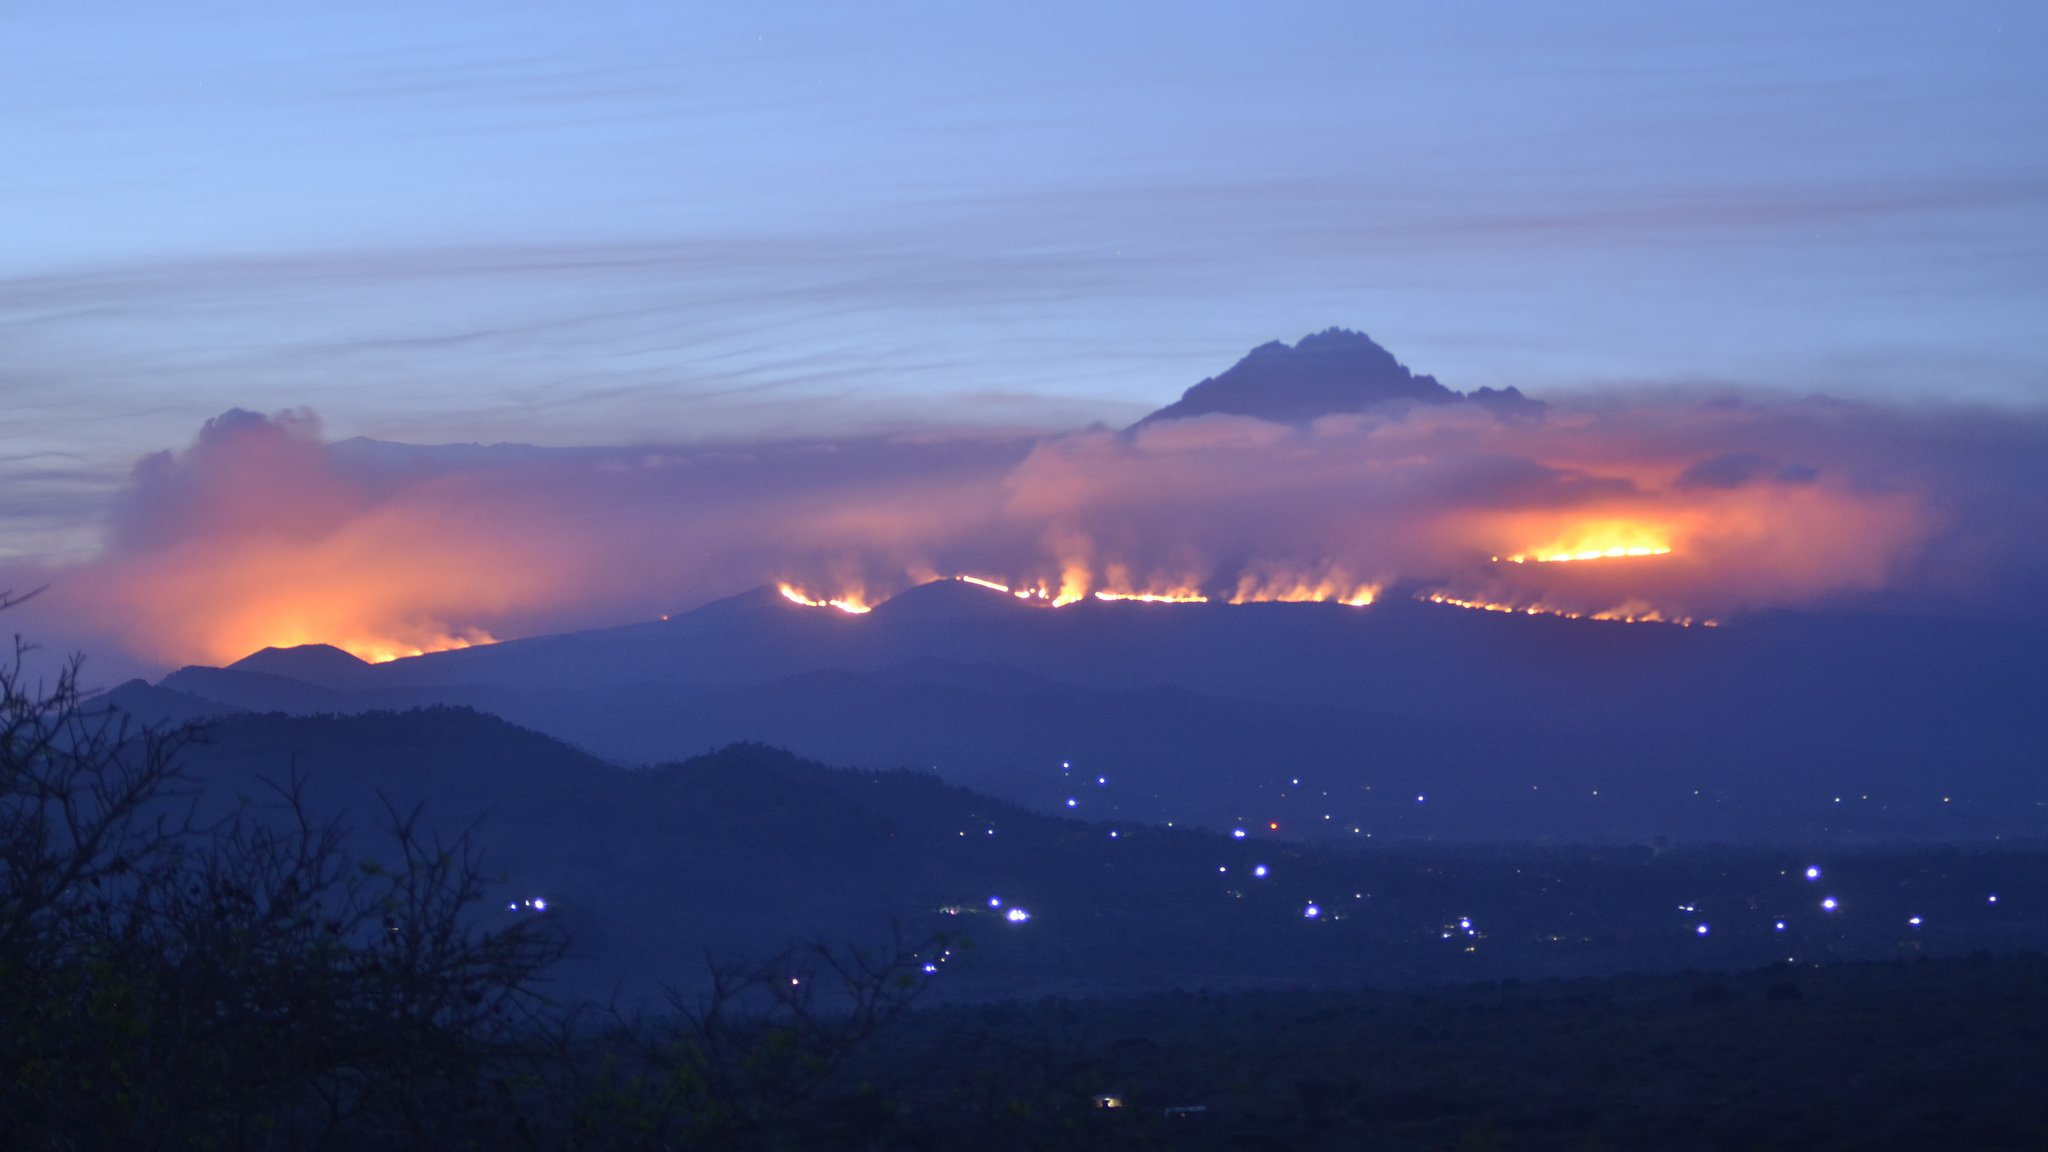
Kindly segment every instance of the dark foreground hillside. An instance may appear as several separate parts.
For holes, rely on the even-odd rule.
[[[2048,1094],[2039,1089],[2040,1060],[2048,1056],[2048,957],[1982,955],[1966,958],[1526,984],[1511,981],[1414,992],[1177,993],[1117,1001],[1046,1001],[917,1012],[871,1048],[835,1107],[847,1146],[915,1148],[1434,1149],[2037,1149],[2048,1146]],[[1121,1108],[1097,1107],[1100,1096],[1115,1096]]]
[[[444,708],[347,716],[241,715],[214,721],[209,744],[189,751],[190,778],[218,803],[248,797],[259,812],[278,808],[268,781],[297,774],[314,815],[348,823],[354,852],[378,859],[385,804],[422,811],[424,829],[469,834],[483,853],[497,917],[546,919],[568,935],[570,952],[550,977],[561,998],[635,996],[701,978],[706,953],[732,958],[771,954],[793,941],[819,937],[880,947],[895,929],[910,940],[939,933],[973,942],[973,963],[946,968],[932,997],[983,1000],[1046,995],[1113,996],[1176,988],[1358,987],[1754,966],[1790,957],[1828,962],[2048,948],[2048,853],[2023,847],[1866,849],[1451,846],[1413,840],[1378,848],[1308,841],[1256,821],[1229,832],[1052,817],[917,773],[837,770],[758,745],[739,745],[649,770],[624,770],[480,712]],[[1082,794],[1099,786],[1085,776],[1070,782]]]
[[[2048,1105],[2030,1090],[2043,1045],[2045,859],[2039,851],[1711,849],[1339,848],[1284,839],[1271,826],[1226,833],[1097,824],[1039,815],[916,775],[841,772],[756,746],[630,773],[489,717],[453,709],[350,717],[237,716],[194,745],[188,733],[135,731],[64,684],[40,699],[0,675],[0,1132],[23,1148],[580,1148],[2040,1147]],[[606,1006],[577,1001],[632,980],[679,985],[676,994]]]

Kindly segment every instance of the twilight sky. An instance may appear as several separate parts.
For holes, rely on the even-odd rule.
[[[1514,385],[1543,398],[1819,393],[1882,407],[1894,433],[1918,410],[2039,413],[2048,394],[2048,10],[2035,3],[1885,3],[1853,6],[1573,4],[954,5],[414,4],[41,6],[10,14],[0,65],[0,562],[71,564],[123,546],[138,457],[191,444],[202,423],[231,409],[317,411],[324,439],[677,445],[940,429],[989,437],[1125,423],[1261,343],[1339,324],[1360,329],[1455,389]]]

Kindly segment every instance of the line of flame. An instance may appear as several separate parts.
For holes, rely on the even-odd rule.
[[[864,597],[856,593],[837,599],[815,599],[787,583],[782,583],[777,586],[780,594],[794,603],[811,607],[831,607],[850,614],[863,614],[871,611],[871,607],[864,602]]]
[[[1592,613],[1587,613],[1539,603],[1521,604],[1465,599],[1438,592],[1434,592],[1416,597],[1431,603],[1481,611],[1629,623],[1662,623],[1685,627],[1718,627],[1718,621],[1684,616],[1668,616],[1653,607],[1632,603]]]
[[[1520,564],[1529,562],[1550,563],[1584,561],[1615,558],[1660,556],[1671,554],[1672,548],[1665,546],[1630,546],[1570,552],[1510,555],[1506,557],[1494,557],[1496,561]]]
[[[1132,593],[1105,591],[1098,591],[1093,594],[1096,599],[1104,601],[1130,601],[1152,603],[1208,603],[1208,597],[1197,593],[1173,592],[1162,593],[1142,592]]]

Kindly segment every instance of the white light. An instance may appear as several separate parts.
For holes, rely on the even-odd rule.
[[[1321,915],[1321,908],[1312,902],[1305,907],[1303,914],[1306,919],[1318,919]]]
[[[1116,830],[1111,830],[1109,833],[1110,838],[1118,838],[1120,833]]]
[[[1461,918],[1458,923],[1460,928],[1469,930],[1472,926],[1471,920],[1468,918]]]
[[[1067,808],[1076,808],[1078,805],[1078,800],[1074,798],[1068,798],[1065,802]]]
[[[1071,766],[1070,762],[1063,761],[1061,766],[1063,770],[1069,770]]]
[[[1710,926],[1705,923],[1698,924],[1695,930],[1697,935],[1702,936],[1708,935],[1710,931]]]
[[[1253,872],[1253,876],[1260,878],[1265,878],[1268,874],[1268,867],[1262,863],[1254,867]]]
[[[927,974],[935,974],[938,970],[937,964],[932,963],[927,963],[923,965],[923,971]]]
[[[1221,873],[1227,873],[1227,866],[1219,866],[1218,870],[1220,874]]]
[[[539,897],[535,897],[532,901],[533,908],[538,911],[545,911],[547,906],[546,899]]]
[[[1823,910],[1831,912],[1838,908],[1838,902],[1835,897],[1830,896],[1823,899],[1820,905]]]
[[[1782,932],[1786,930],[1786,923],[1781,920],[1775,922],[1774,927],[1776,931]]]
[[[1106,786],[1107,782],[1106,776],[1104,777],[1099,777],[1097,782],[1099,786]]]
[[[1235,828],[1231,834],[1234,839],[1244,839],[1247,835],[1245,830],[1241,828]]]
[[[1995,893],[1988,896],[1987,902],[1994,904],[1998,902],[1998,897]]]
[[[1919,916],[1914,916],[1909,918],[1908,922],[1910,926],[1919,927],[1922,923],[1922,918]]]
[[[1416,797],[1416,803],[1422,803],[1426,802],[1426,795],[1422,794],[1418,794]]]
[[[1031,913],[1020,907],[1012,907],[1006,914],[1006,919],[1012,923],[1024,923],[1031,919]]]
[[[1805,877],[1810,881],[1818,880],[1821,876],[1821,869],[1817,866],[1809,866],[1805,871]]]
[[[987,902],[988,906],[992,909],[999,908],[1003,905],[1000,898],[992,895]]]

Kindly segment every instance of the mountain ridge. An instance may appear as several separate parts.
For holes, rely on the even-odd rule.
[[[1145,416],[1126,430],[1133,432],[1149,425],[1207,415],[1243,416],[1282,424],[1305,424],[1325,416],[1359,412],[1394,404],[1437,405],[1477,403],[1501,415],[1523,415],[1543,408],[1512,386],[1502,389],[1482,388],[1467,394],[1446,387],[1430,375],[1417,374],[1365,334],[1336,326],[1304,336],[1293,345],[1275,340],[1254,348],[1229,369],[1189,387],[1178,400]]]

